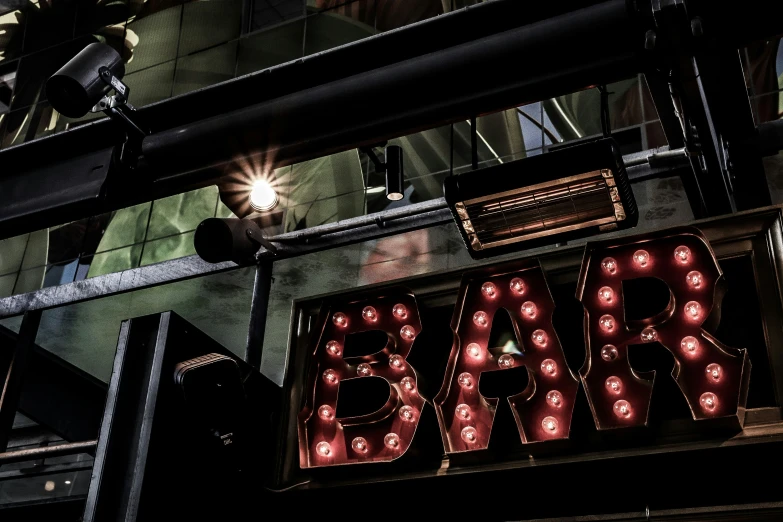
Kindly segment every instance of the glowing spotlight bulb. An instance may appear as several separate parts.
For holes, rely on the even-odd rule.
[[[612,332],[615,328],[615,320],[612,315],[608,314],[601,316],[599,320],[599,324],[602,330],[606,332]]]
[[[324,381],[328,384],[336,384],[340,381],[337,372],[332,369],[328,369],[323,372],[323,377]]]
[[[682,339],[681,343],[681,347],[686,353],[690,354],[694,354],[698,350],[699,346],[699,341],[695,337],[691,336],[687,336]]]
[[[471,416],[470,413],[470,409],[468,405],[464,404],[459,404],[456,408],[455,412],[456,416],[464,420],[468,420]]]
[[[321,441],[323,442],[319,442],[316,446],[316,450],[319,455],[323,457],[328,457],[331,453],[331,447],[329,443],[325,441]]]
[[[318,414],[320,418],[324,420],[329,421],[333,420],[335,414],[334,410],[331,406],[327,405],[322,405],[318,410]]]
[[[395,433],[388,433],[384,438],[384,443],[386,447],[393,450],[399,448],[400,444],[400,437]]]
[[[513,357],[509,354],[502,354],[498,359],[498,365],[501,369],[505,369],[510,368],[514,366],[514,361]]]
[[[491,299],[495,298],[497,295],[497,288],[492,282],[487,282],[482,285],[481,290],[483,294],[487,297]]]
[[[690,271],[686,276],[686,281],[689,286],[693,288],[700,288],[703,282],[703,277],[701,273],[697,271]]]
[[[467,372],[462,372],[458,377],[458,384],[464,388],[469,389],[473,387],[473,378],[471,374]]]
[[[546,402],[551,406],[557,408],[561,408],[563,399],[561,394],[558,390],[553,390],[548,392],[546,396]]]
[[[348,322],[347,316],[343,313],[339,312],[334,314],[332,319],[334,324],[339,327],[343,327],[343,328],[347,326]]]
[[[336,341],[332,340],[326,343],[326,348],[327,352],[332,355],[337,356],[341,355],[342,349],[340,343]]]
[[[615,376],[608,377],[605,382],[605,385],[608,391],[615,394],[619,394],[623,391],[622,382],[619,378]]]
[[[601,355],[602,359],[606,361],[610,361],[615,360],[618,356],[618,350],[614,345],[608,344],[601,349]]]
[[[461,430],[461,436],[462,440],[468,443],[475,443],[477,439],[478,434],[476,429],[472,426],[468,426]]]
[[[468,354],[469,355],[474,358],[478,358],[480,356],[481,352],[480,346],[476,343],[471,343],[467,345],[466,350]]]
[[[704,392],[700,397],[700,404],[703,410],[710,412],[715,410],[718,401],[717,397],[714,393],[708,392]]]
[[[537,312],[537,308],[535,304],[531,301],[526,301],[521,307],[521,312],[524,317],[529,318],[535,318]]]
[[[614,403],[613,410],[616,415],[621,418],[627,418],[631,416],[632,410],[630,403],[628,401],[620,399]]]
[[[643,268],[647,266],[650,260],[650,256],[648,252],[644,250],[637,250],[633,255],[633,260],[636,265]]]
[[[599,289],[598,296],[600,300],[606,303],[611,303],[614,298],[614,293],[610,287],[606,286]]]
[[[362,376],[367,376],[371,375],[372,371],[371,366],[366,363],[362,363],[357,366],[357,375]]]
[[[392,369],[397,370],[401,370],[405,368],[405,361],[403,357],[399,354],[395,354],[389,357],[389,365]]]
[[[365,321],[370,322],[376,322],[378,318],[377,312],[375,308],[371,306],[363,307],[362,314]]]
[[[546,416],[542,421],[542,426],[546,432],[553,433],[557,432],[558,426],[558,422],[555,418],[551,416]]]
[[[411,393],[416,391],[416,384],[414,378],[409,376],[403,378],[400,382],[400,384],[406,391]]]
[[[351,446],[354,452],[363,454],[368,452],[368,444],[365,438],[361,437],[357,437],[352,440]]]
[[[537,345],[542,347],[546,346],[548,341],[548,337],[545,331],[540,329],[536,329],[531,335],[531,340]]]
[[[605,272],[610,275],[614,275],[617,270],[617,263],[615,259],[610,257],[606,257],[601,263],[601,266],[604,271]]]
[[[691,256],[691,252],[689,248],[685,246],[678,246],[674,252],[674,257],[677,262],[684,265],[689,263]]]
[[[708,377],[711,381],[717,382],[721,380],[722,374],[722,368],[719,364],[713,363],[706,366],[706,373]]]
[[[545,359],[541,364],[541,369],[544,374],[551,376],[555,376],[557,372],[557,366],[556,362],[551,359]]]
[[[474,314],[473,319],[474,324],[482,328],[487,326],[489,322],[488,317],[486,313],[482,311],[479,311]]]
[[[521,295],[525,293],[525,286],[523,280],[520,278],[513,278],[510,282],[510,288],[512,292],[518,295]]]
[[[270,211],[276,207],[279,201],[277,193],[266,180],[256,180],[253,184],[249,197],[250,204],[253,209],[260,212]]]
[[[702,308],[700,304],[694,301],[691,301],[685,304],[685,313],[688,318],[692,320],[697,320],[701,317]]]
[[[400,319],[404,319],[407,318],[407,308],[402,304],[396,304],[393,308],[392,312],[394,316]]]
[[[400,418],[404,421],[409,422],[413,422],[416,417],[416,410],[412,407],[407,405],[400,408],[399,413]]]
[[[656,330],[652,327],[647,327],[642,330],[640,335],[641,341],[645,343],[654,342],[658,340],[658,334]]]
[[[415,330],[412,326],[408,325],[406,325],[401,328],[400,333],[401,337],[407,340],[411,341],[415,338],[416,334]]]

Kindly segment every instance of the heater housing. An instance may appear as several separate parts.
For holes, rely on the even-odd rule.
[[[560,150],[445,178],[444,194],[471,257],[479,259],[591,235],[634,227],[638,220],[638,211],[619,148],[613,139],[605,138],[564,148]]]

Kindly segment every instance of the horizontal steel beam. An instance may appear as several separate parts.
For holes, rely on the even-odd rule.
[[[71,455],[83,453],[93,454],[97,446],[97,440],[61,444],[54,446],[48,446],[11,451],[0,453],[0,465],[10,464],[10,463],[49,458],[67,455]]]

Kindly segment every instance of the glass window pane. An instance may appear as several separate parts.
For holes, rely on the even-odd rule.
[[[178,59],[176,65],[176,71],[173,95],[178,95],[231,79],[235,75],[238,42],[234,41],[217,47]]]
[[[132,58],[126,66],[126,75],[173,59],[177,56],[177,50],[182,12],[181,5],[150,14],[140,19],[136,19],[127,24],[127,40],[133,43]],[[132,96],[131,102],[138,104]],[[132,89],[131,96],[135,94]]]
[[[127,247],[103,252],[90,257],[83,257],[80,263],[83,265],[89,264],[89,268],[86,275],[87,278],[118,272],[139,266],[143,245],[139,244]],[[84,267],[79,267],[80,274],[84,272]]]
[[[278,24],[282,22],[304,16],[305,12],[303,0],[253,0],[252,5],[250,32],[263,28]]]
[[[175,63],[173,60],[166,63],[145,69],[135,73],[127,75],[124,79],[125,83],[130,87],[130,102],[137,107],[141,107],[171,97],[174,79]]]
[[[147,234],[147,241],[194,230],[202,220],[215,216],[218,192],[216,186],[211,186],[200,189],[154,201],[152,205],[152,213]]]
[[[344,8],[340,8],[318,13],[308,17],[306,27],[305,49],[304,54],[308,55],[323,51],[368,37],[376,33],[374,26],[374,7],[372,7],[358,20],[346,14],[345,9],[349,9],[353,6],[363,5],[359,3],[354,3]],[[374,6],[374,2],[369,5]]]
[[[169,260],[176,259],[196,254],[193,241],[194,232],[187,232],[189,233],[179,234],[174,236],[147,242],[145,243],[141,262],[142,266]]]
[[[144,242],[151,208],[151,203],[144,203],[116,211],[101,238],[96,252],[101,252]]]
[[[243,75],[302,57],[305,20],[297,20],[250,35],[240,40],[237,69],[237,75]]]
[[[182,27],[179,44],[178,56],[182,56],[235,39],[239,36],[242,13],[242,0],[201,0],[185,4],[183,8]]]

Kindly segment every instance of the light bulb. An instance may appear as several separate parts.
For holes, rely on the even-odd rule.
[[[547,345],[548,340],[548,336],[545,331],[541,329],[537,329],[531,334],[531,338],[534,343],[539,346],[543,347]]]
[[[561,408],[563,400],[562,395],[559,391],[555,390],[547,392],[546,398],[546,402],[551,406],[557,408]]]
[[[610,376],[612,377],[607,378],[605,382],[605,386],[609,392],[616,394],[620,394],[623,390],[622,389],[622,382],[619,378],[615,376]]]
[[[376,322],[378,318],[377,312],[375,308],[371,306],[368,306],[363,308],[362,312],[362,316],[366,322]]]
[[[525,301],[521,307],[521,312],[523,317],[533,319],[531,318],[535,318],[537,312],[537,308],[535,304],[531,301]]]
[[[249,198],[250,204],[253,209],[260,212],[270,211],[276,207],[279,201],[278,195],[269,182],[265,180],[257,180],[253,183]]]
[[[469,389],[473,387],[473,378],[471,374],[467,372],[463,372],[458,377],[458,382],[460,386],[464,388]]]
[[[479,311],[474,314],[473,319],[474,324],[478,326],[483,328],[487,326],[489,322],[488,317],[486,313],[482,311]]]
[[[715,410],[718,401],[717,397],[714,393],[710,392],[704,392],[700,397],[700,404],[703,410],[707,412],[711,412]]]
[[[461,430],[461,436],[462,440],[468,443],[476,443],[478,434],[476,428],[471,426],[467,426]]]
[[[613,408],[614,413],[620,418],[627,418],[631,416],[632,410],[630,403],[627,401],[622,399],[615,402]]]
[[[416,335],[416,333],[413,327],[409,325],[406,325],[401,328],[400,333],[400,334],[402,338],[410,341],[414,339]]]
[[[393,308],[392,312],[394,316],[400,319],[404,319],[407,318],[408,313],[407,312],[407,308],[402,304],[396,304]]]
[[[691,252],[689,248],[685,246],[678,246],[674,252],[674,257],[677,262],[684,265],[689,263],[691,258]]]
[[[509,354],[502,354],[498,359],[498,365],[501,369],[505,369],[510,368],[514,366],[514,361],[513,357]]]
[[[615,259],[611,257],[607,257],[601,262],[601,266],[604,271],[605,272],[610,275],[614,275],[617,270],[617,263]]]
[[[608,344],[603,346],[601,350],[601,355],[602,359],[606,361],[610,361],[615,360],[618,356],[618,350],[614,345]]]
[[[492,282],[487,282],[482,285],[481,290],[484,295],[488,298],[493,299],[497,296],[497,288]]]
[[[523,280],[519,278],[513,278],[510,282],[510,288],[512,292],[518,295],[524,294],[526,289]]]
[[[400,384],[406,391],[411,392],[416,392],[416,383],[413,377],[408,376],[403,378],[400,382]]]
[[[340,381],[337,372],[332,369],[328,369],[323,372],[323,377],[324,381],[328,384],[336,384]]]
[[[362,376],[367,376],[371,375],[372,371],[371,366],[366,363],[362,363],[357,366],[357,375]]]
[[[633,260],[636,265],[643,268],[647,266],[650,260],[650,256],[648,252],[644,250],[637,250],[633,255]]]
[[[338,326],[343,328],[347,326],[348,322],[347,316],[344,313],[338,312],[333,315],[333,323]]]
[[[600,288],[598,294],[599,299],[603,302],[607,303],[611,303],[614,299],[614,293],[610,287],[606,286]]]
[[[389,357],[389,366],[393,369],[397,370],[401,370],[405,368],[405,360],[400,354],[395,354]]]
[[[335,356],[340,356],[342,352],[342,348],[339,342],[332,340],[326,343],[326,348],[327,352]]]
[[[318,410],[318,414],[321,419],[328,421],[333,420],[335,414],[334,410],[331,406],[327,405],[321,405]]]
[[[467,345],[466,350],[468,354],[472,357],[477,358],[479,357],[481,353],[481,349],[479,345],[476,343],[471,343]]]
[[[329,443],[325,441],[321,441],[323,442],[319,442],[316,446],[316,449],[317,453],[323,457],[328,457],[331,453],[331,447]]]
[[[413,422],[416,418],[416,410],[412,407],[407,405],[400,408],[399,413],[400,418],[404,421],[409,422]]]
[[[685,304],[685,313],[688,318],[692,320],[697,320],[701,317],[702,309],[701,305],[695,301],[691,301]]]
[[[681,349],[688,354],[694,354],[698,350],[699,346],[699,341],[695,337],[691,336],[687,336],[682,339],[681,344]]]
[[[556,362],[551,359],[545,359],[541,364],[541,369],[544,374],[550,376],[555,376],[557,372],[557,366]]]
[[[558,426],[558,420],[551,416],[546,416],[542,421],[542,426],[546,432],[553,433],[557,432]]]
[[[351,446],[354,452],[363,454],[368,452],[368,444],[365,438],[361,437],[356,437],[351,441]]]
[[[464,420],[467,420],[471,418],[469,405],[464,404],[459,404],[456,408],[455,412],[456,416]]]
[[[640,335],[641,341],[645,343],[654,342],[658,340],[658,332],[652,327],[647,326],[642,330]]]
[[[400,437],[395,433],[388,433],[384,438],[384,443],[386,447],[393,450],[398,448],[400,445]]]
[[[706,368],[706,373],[709,380],[716,382],[720,381],[722,376],[722,368],[719,364],[711,363]]]
[[[698,271],[690,271],[686,276],[686,283],[691,287],[695,289],[700,288],[703,282],[703,278],[702,274]]]
[[[599,324],[602,330],[606,332],[612,332],[615,328],[615,321],[613,316],[608,314],[604,314],[606,315],[601,316],[599,320]]]

